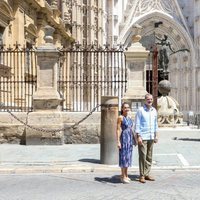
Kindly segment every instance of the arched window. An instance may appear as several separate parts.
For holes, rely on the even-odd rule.
[[[13,12],[11,7],[5,2],[0,1],[0,26],[3,27],[7,27],[9,25],[10,21],[14,19],[13,16]]]
[[[3,42],[4,37],[3,39],[3,37],[5,29],[4,27],[0,26],[0,46]]]
[[[32,24],[27,25],[29,26],[25,26],[25,38],[27,42],[31,43],[35,43],[36,42],[37,34],[37,28]]]

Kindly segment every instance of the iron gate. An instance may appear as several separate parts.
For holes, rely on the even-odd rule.
[[[7,111],[8,108],[11,111],[19,112],[28,111],[32,111],[33,107],[32,106],[32,99],[33,93],[36,88],[36,59],[35,52],[33,48],[24,48],[26,47],[20,48],[20,44],[16,44],[14,48],[9,47],[5,49],[4,45],[0,45],[0,102],[1,106],[0,111]]]
[[[58,91],[63,95],[64,100],[63,107],[63,111],[89,111],[98,104],[101,104],[101,96],[117,96],[122,97],[126,89],[127,74],[125,62],[125,56],[123,52],[123,48],[121,46],[117,49],[109,48],[108,44],[103,48],[97,48],[93,45],[84,48],[77,44],[68,49],[64,48],[60,50]],[[1,106],[0,111],[7,111],[7,109],[13,112],[27,112],[33,110],[32,102],[33,94],[36,89],[36,71],[37,57],[34,48],[20,48],[20,45],[16,44],[14,48],[5,48],[1,44],[0,53],[0,103],[4,106]]]
[[[122,46],[117,49],[109,48],[108,44],[103,48],[100,47],[98,48],[93,45],[86,47],[76,44],[70,49],[65,49],[65,48],[61,50],[60,66],[59,89],[65,100],[63,107],[63,111],[89,111],[98,104],[102,103],[101,102],[101,96],[115,96],[122,97],[126,89],[127,73],[125,62],[125,57]]]

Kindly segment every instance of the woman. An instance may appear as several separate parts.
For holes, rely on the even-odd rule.
[[[133,133],[132,129],[133,127],[133,123],[132,119],[128,116],[128,113],[130,110],[129,104],[125,102],[125,103],[122,104],[121,114],[118,118],[117,123],[117,145],[119,149],[119,165],[121,168],[121,179],[122,183],[128,183],[130,182],[130,178],[128,176],[128,166],[129,168],[132,164],[132,159],[133,143]]]

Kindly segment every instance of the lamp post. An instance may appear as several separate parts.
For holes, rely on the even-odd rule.
[[[154,98],[153,104],[156,109],[157,109],[157,105],[158,89],[158,52],[156,44],[153,50],[153,63],[152,67],[153,65],[152,74],[152,83],[153,85],[152,90],[153,100]]]
[[[158,91],[158,51],[156,41],[156,34],[154,30],[154,41],[153,52],[153,56],[152,73],[152,93],[154,101],[153,102],[154,107],[157,109],[157,105]],[[159,27],[159,26],[164,23],[161,21],[154,23],[154,27],[155,29]]]

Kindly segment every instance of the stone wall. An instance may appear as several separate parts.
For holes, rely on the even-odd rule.
[[[94,113],[83,122],[78,125],[78,126],[74,128],[70,128],[72,125],[78,121],[79,121],[89,113],[85,112],[81,112],[83,113],[77,112],[71,112],[67,113],[62,113],[63,117],[63,122],[65,130],[64,133],[64,142],[65,144],[74,143],[99,143],[100,141],[100,119],[101,115],[100,112]]]
[[[3,36],[3,43],[7,46],[15,44],[16,42],[21,45],[21,49],[27,43],[33,44],[40,45],[44,42],[44,29],[43,31],[44,26],[49,25],[53,26],[56,31],[54,41],[55,45],[58,46],[65,45],[69,42],[74,41],[74,38],[72,38],[70,33],[69,26],[67,26],[67,22],[63,19],[61,19],[62,16],[59,9],[56,7],[51,6],[44,0],[12,1],[0,0],[0,25],[1,29],[0,32]],[[69,9],[66,5],[62,12],[64,12]]]
[[[0,144],[5,143],[21,144],[25,142],[24,141],[25,128],[22,124],[12,117],[9,113],[3,113],[5,112],[1,113],[0,114]],[[25,122],[27,117],[26,113],[15,113],[16,116],[21,120]]]
[[[72,125],[80,120],[88,114],[89,113],[81,113],[77,112],[77,113],[72,112],[71,114],[70,112],[64,113],[65,112],[61,113],[63,120],[63,126],[65,130],[64,133],[64,142],[65,144],[69,144],[74,143],[72,144],[91,143],[99,143],[100,141],[100,112],[98,112],[94,113],[83,122],[76,127],[75,128],[71,128]],[[0,144],[4,143],[19,144],[26,144],[25,137],[26,133],[26,129],[25,126],[12,117],[9,113],[0,113]],[[15,115],[21,120],[25,123],[27,118],[27,113],[12,113]],[[53,129],[54,125],[53,123],[51,128],[50,126],[49,129]]]

